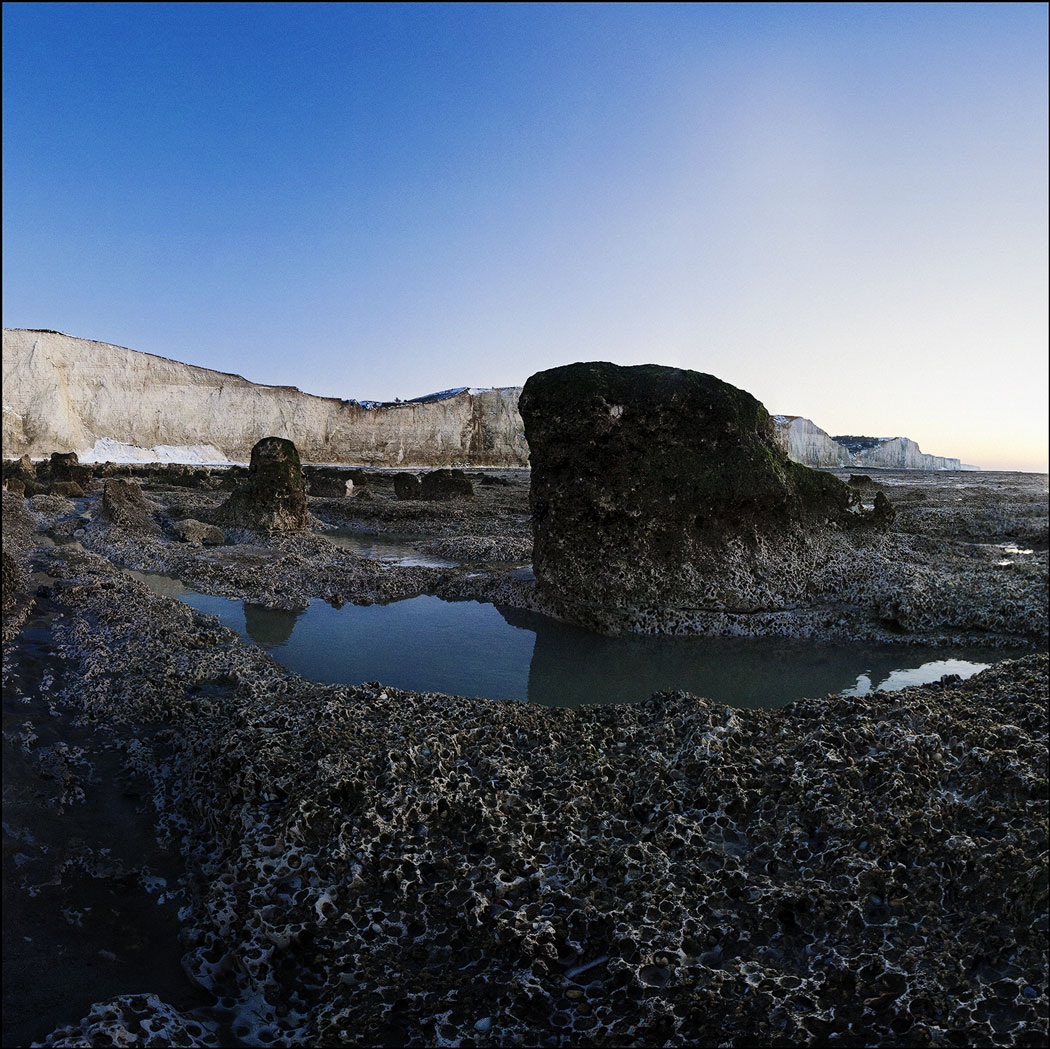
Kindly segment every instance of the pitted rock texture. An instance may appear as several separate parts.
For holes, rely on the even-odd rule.
[[[826,558],[845,527],[875,521],[860,511],[856,490],[836,478],[791,462],[778,442],[770,416],[753,396],[707,374],[657,366],[622,367],[606,363],[581,363],[536,374],[524,386],[520,407],[532,456],[531,505],[533,516],[535,574],[568,617],[604,630],[644,610],[700,609],[752,612],[790,605],[804,597],[808,570]]]
[[[247,483],[235,491],[217,512],[218,522],[255,531],[297,531],[310,528],[310,516],[307,508],[305,483],[299,454],[293,442],[279,437],[266,437],[253,446]]]
[[[183,937],[186,969],[237,1018],[231,1033],[248,1045],[853,1045],[858,1046],[1039,1045],[1046,1036],[1046,656],[1005,663],[978,676],[888,694],[801,700],[777,712],[739,711],[684,693],[662,693],[641,704],[568,711],[400,691],[379,685],[329,686],[298,679],[200,613],[158,598],[91,555],[56,547],[49,570],[59,579],[56,648],[73,671],[59,701],[102,722],[172,726],[167,738],[140,742],[127,756],[150,782],[159,838],[188,859]],[[58,1039],[128,1037],[115,1002],[44,1044],[85,1044]],[[188,1019],[138,997],[129,1022],[171,1032]]]
[[[171,530],[178,539],[191,545],[222,545],[225,541],[225,536],[222,530],[216,526],[192,519],[185,519],[171,523]]]
[[[127,530],[150,534],[160,534],[160,528],[153,516],[154,506],[146,500],[139,485],[131,481],[120,478],[110,478],[104,483],[101,505],[103,517],[111,523]]]

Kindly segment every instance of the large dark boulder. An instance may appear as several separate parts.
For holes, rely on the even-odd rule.
[[[419,477],[410,473],[399,473],[394,476],[393,484],[395,495],[398,500],[420,499],[422,488]]]
[[[439,469],[426,473],[421,480],[419,498],[432,501],[443,501],[473,497],[473,484],[461,469]]]
[[[310,518],[306,498],[306,490],[300,456],[293,442],[279,437],[266,437],[256,443],[252,450],[246,482],[236,489],[216,513],[217,523],[259,531],[299,531],[309,528]]]
[[[104,483],[101,502],[101,517],[112,524],[130,531],[159,536],[161,529],[153,515],[156,508],[146,500],[139,485],[132,481],[120,478],[109,478]]]
[[[77,453],[73,452],[65,453],[53,452],[50,457],[50,469],[49,478],[52,483],[75,480],[71,474],[71,468],[77,466],[79,462]]]
[[[535,574],[557,613],[600,629],[687,630],[690,613],[701,611],[749,612],[787,607],[805,594],[808,569],[822,556],[820,539],[862,520],[857,491],[833,476],[792,462],[780,448],[771,418],[758,399],[708,374],[652,365],[623,367],[607,363],[579,363],[538,373],[528,380],[518,401],[530,450]]]

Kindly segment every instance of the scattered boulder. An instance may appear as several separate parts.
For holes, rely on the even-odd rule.
[[[216,519],[221,523],[254,531],[297,531],[309,528],[310,518],[306,500],[306,488],[299,454],[293,442],[280,437],[267,437],[256,443],[252,450],[246,483],[236,489],[217,512]]]
[[[50,459],[49,478],[52,483],[73,480],[70,470],[79,464],[77,453],[73,452],[64,453],[52,452]]]
[[[462,469],[440,469],[426,473],[421,480],[419,498],[432,501],[445,501],[455,499],[473,498],[473,484]]]
[[[778,442],[770,415],[755,397],[707,374],[652,365],[622,367],[607,363],[579,363],[538,373],[526,382],[519,403],[530,453],[535,575],[558,614],[603,630],[677,630],[696,611],[756,612],[784,608],[804,599],[809,578],[828,553],[828,536],[865,519],[856,490],[832,475],[792,463]]]
[[[23,455],[19,460],[5,460],[3,464],[3,476],[4,480],[16,479],[25,482],[36,480],[36,468],[28,455]]]
[[[849,483],[855,486],[870,485],[874,483],[869,475],[859,475],[851,474],[849,478]]]
[[[874,499],[873,522],[876,527],[883,531],[888,531],[896,517],[896,510],[884,492],[878,490]]]
[[[394,492],[398,500],[421,499],[422,486],[418,476],[408,473],[399,473],[394,476]]]
[[[10,477],[5,483],[5,487],[8,491],[18,495],[24,495],[26,490],[25,486],[25,482],[15,477]]]
[[[101,507],[102,517],[118,527],[146,534],[160,534],[161,530],[153,516],[154,506],[146,500],[139,485],[132,481],[119,478],[110,478],[105,481],[102,494]]]
[[[171,523],[170,527],[175,536],[180,540],[195,546],[204,545],[221,545],[225,543],[226,537],[222,530],[216,526],[193,519],[186,519]]]
[[[85,496],[85,493],[81,486],[75,482],[69,480],[50,483],[49,492],[52,495],[68,498],[81,498]]]
[[[354,484],[347,475],[331,472],[318,472],[311,475],[308,486],[308,494],[315,497],[330,498],[343,498],[348,496],[353,489]]]

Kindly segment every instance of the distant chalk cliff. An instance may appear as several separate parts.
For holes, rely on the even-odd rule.
[[[462,464],[515,467],[528,465],[528,449],[518,408],[519,386],[485,390],[454,389],[405,402],[377,403],[313,396],[295,388],[261,385],[239,376],[190,365],[122,347],[44,330],[5,329],[3,333],[3,457],[44,457],[55,451],[73,451],[92,459],[121,456],[162,461],[248,461],[252,446],[264,436],[286,437],[295,443],[304,461],[416,467]],[[941,470],[973,469],[956,460],[924,454],[909,438],[832,437],[806,418],[775,415],[776,428],[788,455],[797,462],[823,469],[849,467]]]
[[[923,453],[916,442],[906,437],[885,438],[850,436],[832,437],[808,419],[794,416],[773,416],[778,435],[790,458],[809,466],[825,469],[851,467],[866,468],[936,470],[941,471],[976,470],[973,466],[962,464],[960,460]]]

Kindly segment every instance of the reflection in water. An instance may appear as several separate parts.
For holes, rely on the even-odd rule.
[[[860,695],[876,687],[888,689],[935,680],[950,672],[967,678],[1006,653],[968,647],[944,649],[825,644],[777,639],[606,637],[529,612],[470,601],[450,602],[428,595],[382,605],[332,607],[317,600],[301,612],[278,611],[183,590],[173,595],[259,643],[292,671],[310,679],[353,684],[374,680],[397,688],[500,699],[517,699],[556,706],[639,701],[660,690],[682,690],[740,707],[773,708],[799,698],[839,693]]]
[[[381,535],[368,534],[351,529],[336,529],[320,533],[334,545],[350,550],[359,556],[380,561],[395,562],[404,567],[456,567],[458,562],[423,553],[414,545],[412,540],[395,534],[386,533]]]
[[[683,690],[744,707],[775,707],[800,697],[817,697],[835,693],[859,695],[872,691],[871,676],[881,682],[876,688],[888,690],[934,681],[951,672],[967,678],[989,664],[957,659],[925,662],[943,654],[943,650],[883,648],[869,646],[817,644],[780,639],[708,638],[671,638],[634,635],[607,637],[524,610],[502,607],[498,609],[510,625],[534,632],[536,639],[528,681],[528,700],[546,705],[575,707],[589,702],[614,703],[634,700],[660,690]],[[915,670],[899,669],[902,660],[915,665]]]
[[[291,637],[302,610],[289,610],[269,608],[263,605],[244,602],[243,607],[245,629],[242,634],[246,631],[248,636],[258,644],[266,646],[287,642]]]

